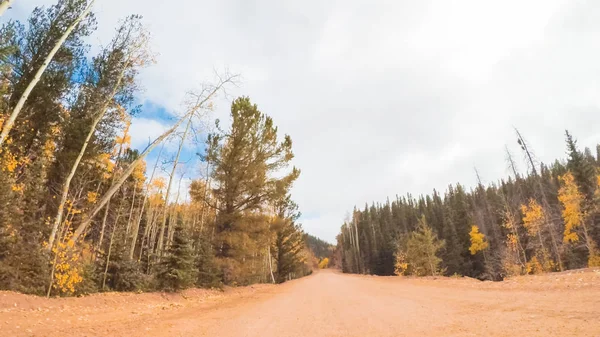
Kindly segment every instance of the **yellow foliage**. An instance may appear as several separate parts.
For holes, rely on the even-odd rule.
[[[108,172],[112,172],[113,168],[114,168],[114,164],[111,159],[110,156],[111,155],[107,153],[103,153],[98,156],[98,160],[101,165],[105,168],[106,168]]]
[[[563,206],[562,215],[565,225],[563,241],[566,243],[571,242],[577,242],[579,239],[577,233],[573,231],[582,224],[583,214],[581,208],[582,196],[578,189],[571,172],[567,172],[567,173],[558,178],[562,183],[559,193],[558,198]]]
[[[145,162],[142,162],[141,164],[135,167],[133,172],[132,175],[135,180],[139,182],[144,182],[145,180],[145,174],[146,166]]]
[[[80,255],[81,254],[75,247],[72,241],[67,239],[65,242],[58,242],[52,250],[55,256],[53,288],[58,290],[62,294],[71,294],[75,292],[75,287],[84,280],[81,275]]]
[[[97,202],[97,198],[98,194],[97,192],[89,191],[87,193],[87,201],[91,204],[95,204]]]
[[[488,248],[489,244],[488,243],[485,239],[485,235],[484,234],[479,232],[479,228],[475,225],[473,225],[471,230],[469,234],[470,236],[470,240],[471,244],[469,248],[471,255],[475,255],[477,252],[482,251]]]
[[[159,191],[165,188],[166,187],[166,183],[165,178],[161,177],[159,177],[152,180],[151,185],[155,190],[159,190]]]
[[[526,273],[529,274],[538,274],[543,272],[543,268],[541,263],[539,261],[535,255],[530,261],[526,263]]]
[[[17,167],[18,166],[18,162],[15,156],[9,152],[7,151],[4,156],[4,161],[2,169],[3,171],[7,171],[11,173],[13,173]]]
[[[79,209],[75,208],[72,201],[71,200],[67,200],[66,204],[67,214],[69,215],[73,215],[82,213],[83,212]]]
[[[405,274],[408,269],[408,262],[407,262],[405,253],[401,252],[397,254],[396,253],[395,269],[394,273],[399,276]]]
[[[60,126],[56,125],[50,128],[50,131],[51,135],[56,136],[60,134],[61,130]]]
[[[110,173],[112,173],[115,165],[111,159],[111,158],[110,154],[106,153],[101,153],[96,159],[96,164],[97,166],[105,171],[102,176],[104,180],[110,178]]]
[[[588,266],[589,268],[596,267],[600,267],[600,255],[596,254],[590,254],[590,256],[588,258]]]
[[[43,153],[45,158],[52,159],[54,155],[54,151],[56,150],[56,146],[55,142],[51,140],[47,140],[44,145],[43,149]]]
[[[542,207],[534,199],[530,199],[528,205],[521,205],[521,209],[523,213],[523,220],[524,226],[530,236],[534,236],[538,234],[540,230],[544,215]]]
[[[20,192],[23,191],[24,187],[24,184],[20,183],[22,184],[15,184],[11,186],[12,191],[16,192]]]
[[[320,268],[318,269],[324,269],[328,268],[329,260],[328,258],[326,258],[322,259],[319,263],[318,267]]]
[[[509,249],[513,252],[516,252],[518,243],[517,236],[514,234],[507,234],[507,245]]]
[[[130,144],[131,140],[131,136],[127,134],[125,134],[121,137],[122,136],[117,136],[115,141],[117,144],[126,146]]]
[[[537,256],[533,256],[525,265],[527,274],[538,274],[544,272],[550,272],[555,270],[556,266],[554,262],[551,258],[549,254],[546,250],[539,250]]]

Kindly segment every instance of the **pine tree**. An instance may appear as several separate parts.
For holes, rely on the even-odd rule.
[[[163,260],[159,266],[160,270],[157,275],[157,280],[160,288],[169,291],[179,291],[190,287],[196,283],[197,277],[197,273],[195,263],[195,259],[191,245],[186,231],[181,224],[181,218],[179,218],[177,226],[175,228],[173,241],[167,250],[167,255]]]
[[[272,251],[276,261],[277,270],[276,283],[283,283],[291,274],[299,273],[304,262],[302,253],[304,246],[303,233],[300,227],[288,219],[277,219],[276,236],[274,247]]]
[[[396,254],[396,262],[397,270],[402,269],[406,270],[410,274],[419,275],[417,276],[437,275],[441,272],[439,268],[442,260],[438,255],[439,251],[444,247],[445,243],[443,240],[439,240],[437,236],[427,222],[426,218],[423,215],[420,220],[417,229],[406,237],[404,241],[399,244],[399,248]],[[400,265],[405,263],[405,266]]]
[[[107,259],[107,252],[100,254],[97,260],[97,266],[94,270],[100,275],[96,276],[99,288],[101,290],[104,283],[104,290],[121,291],[141,291],[148,290],[150,282],[149,277],[142,272],[141,265],[137,261],[128,259],[128,248],[125,242],[125,236],[124,227],[112,229],[117,231],[113,241],[115,241],[110,251],[110,259]],[[103,277],[102,272],[106,271],[106,278]],[[108,261],[108,267],[105,262]]]
[[[196,252],[195,267],[198,273],[195,284],[199,287],[210,288],[222,288],[222,285],[220,271],[216,262],[214,252],[209,242],[205,238],[196,243]]]
[[[250,249],[261,241],[268,229],[263,226],[267,222],[257,213],[264,205],[284,198],[299,174],[299,170],[293,168],[290,173],[280,178],[275,178],[273,174],[287,168],[293,157],[291,138],[286,135],[281,143],[277,136],[277,130],[271,118],[259,111],[257,106],[251,103],[248,97],[240,97],[233,102],[231,108],[232,125],[229,132],[209,135],[207,159],[215,166],[211,176],[216,186],[213,191],[215,203],[210,205],[217,210],[215,248],[217,257],[224,263],[223,268],[232,271],[239,270],[241,261],[255,255]],[[229,273],[224,273],[224,277],[228,278]]]
[[[595,171],[593,164],[586,156],[577,149],[577,144],[569,132],[565,130],[568,155],[569,157],[567,167],[572,173],[576,183],[581,193],[582,193],[588,204],[592,202],[597,183]]]

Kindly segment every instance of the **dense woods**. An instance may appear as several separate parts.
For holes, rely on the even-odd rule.
[[[194,286],[211,287],[262,282],[281,282],[310,273],[316,261],[304,243],[304,234],[298,222],[299,213],[289,191],[301,172],[290,165],[293,155],[291,137],[280,137],[274,122],[246,97],[236,98],[231,105],[230,126],[222,127],[218,122],[215,133],[201,134],[216,100],[237,77],[221,73],[215,81],[188,95],[185,108],[176,115],[168,128],[144,149],[132,149],[130,128],[133,116],[141,110],[136,95],[143,86],[138,80],[139,71],[155,62],[141,16],[125,16],[110,42],[95,55],[90,55],[89,38],[97,27],[91,0],[60,0],[49,8],[36,8],[27,22],[9,21],[3,24],[0,33],[0,272],[0,288],[44,295],[68,295],[101,291],[178,290]],[[194,170],[203,174],[191,183],[189,191],[182,190],[179,170],[185,146],[194,146],[202,161]],[[156,161],[145,163],[150,152],[158,155]],[[164,146],[165,141],[175,145],[175,151]],[[207,140],[189,145],[191,138]]]
[[[578,148],[575,138],[567,131],[565,135],[567,158],[550,164],[538,163],[530,146],[516,129],[516,137],[528,168],[527,172],[519,172],[513,155],[506,151],[511,176],[484,187],[477,174],[478,185],[468,190],[461,184],[452,185],[442,194],[435,190],[429,195],[414,197],[410,194],[360,208],[356,208],[344,223],[337,238],[337,251],[341,258],[343,272],[385,275],[461,275],[491,280],[500,280],[507,276],[557,271],[600,265],[600,144],[595,150]]]
[[[305,234],[305,241],[307,245],[314,254],[316,258],[320,259],[327,258],[331,258],[335,246],[319,238],[309,234]]]

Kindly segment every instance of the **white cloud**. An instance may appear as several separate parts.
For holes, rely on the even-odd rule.
[[[170,126],[163,121],[155,119],[142,118],[138,117],[133,117],[130,129],[131,141],[131,147],[138,149],[143,149],[147,147],[153,140],[157,138],[167,130]]]
[[[245,77],[241,86],[230,91],[231,95],[248,94],[263,112],[270,114],[282,132],[290,134],[294,141],[295,163],[303,172],[294,189],[294,196],[307,216],[303,221],[305,230],[332,241],[347,210],[397,194],[430,192],[433,188],[444,190],[449,183],[474,184],[474,166],[488,183],[506,175],[504,144],[508,144],[518,155],[512,127],[519,126],[543,162],[564,156],[563,131],[568,127],[583,145],[592,146],[600,139],[600,86],[597,81],[600,75],[600,4],[596,2],[575,2],[563,0],[508,1],[360,1],[354,0],[338,1],[209,1],[107,0],[97,3],[99,29],[91,43],[108,42],[118,19],[132,13],[142,14],[152,33],[159,64],[143,71],[141,81],[146,88],[141,98],[166,106],[169,111],[178,111],[185,91],[210,78],[214,67],[228,66]],[[135,147],[147,143],[148,135],[160,133],[164,122],[143,114],[133,122]],[[15,1],[14,15],[23,15],[36,3],[50,3],[54,0]],[[216,117],[227,119],[228,100],[219,100]]]

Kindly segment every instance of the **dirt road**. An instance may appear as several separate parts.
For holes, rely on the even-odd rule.
[[[157,294],[111,294],[80,298],[61,299],[17,298],[24,295],[9,293],[0,294],[0,335],[5,336],[229,336],[235,337],[250,336],[268,337],[273,336],[484,336],[600,336],[600,271],[589,271],[582,273],[551,274],[537,277],[525,277],[499,283],[483,282],[467,279],[410,279],[348,275],[326,271],[309,277],[277,286],[266,285],[230,290],[224,293],[205,291],[186,293],[185,298],[178,295],[161,296]]]

